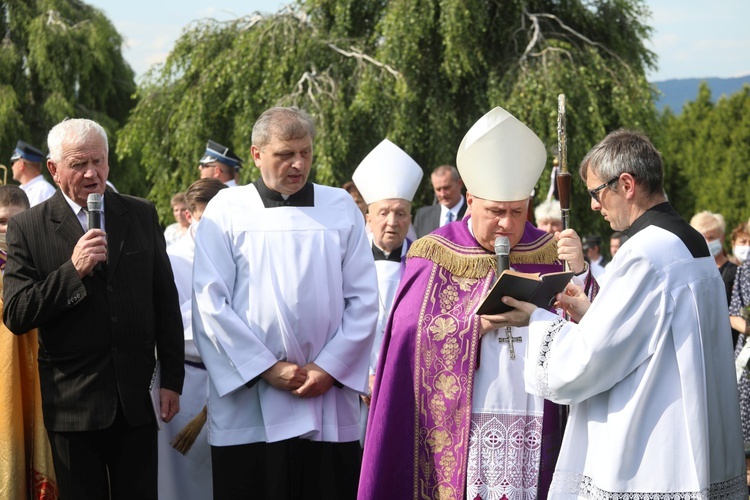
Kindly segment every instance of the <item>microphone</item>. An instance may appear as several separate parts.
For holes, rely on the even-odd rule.
[[[88,195],[87,203],[88,217],[88,229],[102,229],[102,220],[103,206],[102,195],[97,193],[92,193]]]
[[[87,220],[89,229],[102,229],[103,203],[103,198],[101,194],[95,193],[88,194],[87,203],[87,207],[88,215]],[[98,262],[94,267],[94,271],[102,271],[102,262]]]
[[[497,262],[497,279],[503,271],[510,269],[509,262],[510,243],[508,237],[503,236],[499,236],[495,239],[494,246]]]

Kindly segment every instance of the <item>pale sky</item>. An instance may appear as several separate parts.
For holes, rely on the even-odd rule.
[[[734,77],[750,75],[750,0],[645,0],[652,13],[650,24],[655,30],[647,46],[658,55],[658,70],[649,75],[650,82],[676,78]],[[194,20],[210,17],[220,20],[227,20],[257,12],[274,14],[290,2],[282,0],[212,0],[209,6],[198,0],[85,0],[90,4],[102,9],[126,41],[123,51],[124,56],[139,77],[152,65],[164,61],[184,27]]]

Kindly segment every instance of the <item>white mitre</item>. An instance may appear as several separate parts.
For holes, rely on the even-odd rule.
[[[421,167],[404,151],[387,139],[385,139],[365,157],[352,175],[352,180],[368,205],[381,200],[390,199],[402,199],[411,202],[418,188],[423,175]]]
[[[457,153],[457,168],[468,192],[473,195],[486,200],[504,202],[526,200],[531,194],[546,164],[546,148],[534,132],[502,108],[496,107],[479,119],[464,136]]]

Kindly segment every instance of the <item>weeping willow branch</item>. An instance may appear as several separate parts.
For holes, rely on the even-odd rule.
[[[361,51],[353,47],[350,48],[350,52],[344,50],[329,42],[328,46],[333,50],[346,57],[354,58],[360,61],[365,61],[382,68],[389,72],[397,79],[401,77],[400,73],[389,65],[378,61],[375,59],[365,54]]]
[[[546,46],[540,47],[545,37],[540,21],[540,17],[556,22],[565,33],[555,33],[558,37],[570,41],[577,40],[589,46],[606,53],[620,64],[624,69],[627,75],[633,76],[633,71],[629,64],[616,53],[604,45],[589,38],[567,25],[558,17],[552,14],[544,13],[530,13],[524,9],[520,30],[526,30],[526,18],[530,21],[531,25],[528,29],[531,33],[525,49],[518,61],[521,68],[525,68],[525,62],[532,57],[542,57],[542,61],[546,61],[546,53],[559,52],[565,55],[572,63],[574,58],[570,51],[557,47]],[[604,69],[615,82],[620,82],[619,78],[612,68],[606,66]]]
[[[336,100],[336,82],[327,72],[319,73],[314,68],[310,71],[305,71],[297,82],[295,86],[297,90],[290,97],[295,100],[306,95],[315,108],[319,111],[321,110],[321,105],[318,100],[320,96],[327,96],[332,100]]]

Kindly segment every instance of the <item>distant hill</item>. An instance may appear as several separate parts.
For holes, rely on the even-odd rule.
[[[659,90],[663,94],[656,102],[657,108],[660,112],[668,105],[675,114],[680,114],[685,103],[693,101],[697,98],[699,86],[701,82],[706,81],[711,91],[711,95],[714,102],[724,95],[728,96],[742,89],[743,84],[750,84],[750,75],[733,78],[707,78],[673,79],[657,82],[652,82]]]

